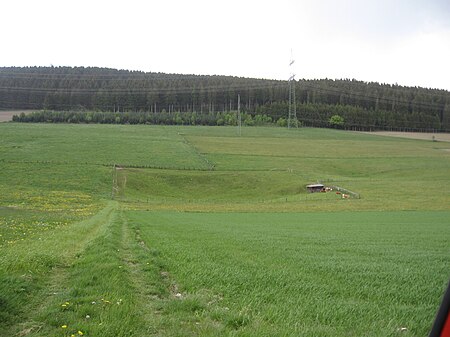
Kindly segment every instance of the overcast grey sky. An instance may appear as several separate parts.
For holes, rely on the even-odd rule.
[[[354,78],[359,80],[438,88],[450,90],[450,0],[258,0],[229,0],[225,1],[203,0],[137,0],[119,1],[79,0],[75,1],[47,0],[3,0],[0,5],[2,16],[0,23],[1,38],[0,66],[94,66],[158,72],[194,74],[214,74],[264,78],[287,79],[289,75],[289,61],[292,48],[295,61],[295,72],[298,78]]]

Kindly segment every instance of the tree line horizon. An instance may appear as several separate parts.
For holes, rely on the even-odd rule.
[[[112,123],[133,124],[234,125],[236,121],[237,99],[239,94],[241,103],[240,108],[246,125],[259,125],[275,123],[282,127],[288,118],[289,104],[288,81],[213,75],[184,75],[122,70],[91,67],[0,67],[0,109],[20,109],[37,110],[31,114],[15,116],[14,120],[20,122]],[[319,127],[338,127],[348,129],[375,130],[450,131],[450,92],[445,90],[365,82],[352,79],[322,79],[308,80],[295,80],[296,108],[299,125]],[[330,122],[335,115],[342,117],[342,123],[333,126]]]

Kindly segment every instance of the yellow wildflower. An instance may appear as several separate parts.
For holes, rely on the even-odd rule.
[[[66,329],[67,327],[67,325],[65,324],[61,326],[61,328]]]
[[[79,329],[78,331],[78,335],[80,335],[80,336],[85,334],[81,331]]]

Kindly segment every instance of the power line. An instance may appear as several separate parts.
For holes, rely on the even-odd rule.
[[[17,92],[41,94],[100,94],[98,95],[122,94],[206,94],[230,91],[248,91],[270,89],[282,89],[285,85],[286,81],[270,81],[269,83],[247,84],[239,84],[208,86],[199,85],[189,86],[168,87],[164,88],[159,87],[143,88],[75,88],[71,87],[61,88],[42,88],[28,87],[6,86],[0,87],[0,92],[6,93],[11,92]],[[289,95],[296,94],[292,92],[296,86],[306,91],[311,90],[316,92],[337,95],[345,95],[344,99],[349,98],[360,99],[366,102],[384,103],[395,104],[400,104],[433,109],[444,109],[445,105],[450,102],[450,98],[442,96],[435,96],[446,102],[415,102],[412,100],[407,101],[399,99],[395,97],[375,96],[360,92],[349,91],[331,87],[323,87],[314,85],[305,80],[295,85],[290,84]],[[296,103],[296,99],[291,97],[289,102]]]
[[[281,82],[277,83],[271,83],[247,85],[238,85],[208,86],[184,86],[172,88],[163,88],[159,87],[145,88],[75,88],[71,87],[61,88],[46,88],[24,87],[4,86],[0,87],[0,91],[6,92],[10,91],[32,93],[40,93],[45,94],[49,93],[58,94],[83,94],[87,93],[106,94],[141,94],[145,93],[150,94],[165,94],[169,93],[178,94],[189,94],[214,93],[228,91],[232,90],[237,91],[246,91],[264,89],[272,89],[283,88],[286,82]],[[422,107],[431,108],[444,107],[446,103],[434,102],[418,102],[402,100],[394,97],[374,96],[363,93],[339,89],[330,87],[326,88],[313,85],[306,82],[298,82],[297,86],[306,90],[312,90],[321,93],[340,95],[345,95],[349,98],[357,98],[370,102],[402,104],[409,104]],[[291,94],[291,86],[289,91]]]
[[[236,85],[210,86],[183,86],[172,88],[160,88],[162,87],[154,88],[79,88],[68,87],[50,88],[21,87],[5,86],[0,87],[0,90],[11,91],[21,91],[37,93],[39,92],[46,93],[50,92],[55,93],[61,93],[65,92],[70,93],[142,93],[192,93],[192,90],[196,90],[197,93],[202,91],[209,92],[223,92],[229,90],[243,91],[284,87],[285,82],[281,83],[276,83],[245,85]]]
[[[305,84],[304,86],[315,90],[321,92],[338,94],[343,95],[347,95],[354,98],[360,98],[364,100],[373,102],[380,101],[384,101],[388,103],[407,104],[412,104],[416,106],[432,107],[435,108],[438,104],[443,108],[445,105],[445,103],[441,103],[433,102],[435,103],[417,102],[407,101],[396,99],[397,98],[382,97],[367,95],[364,93],[358,93],[346,91],[340,89],[334,88],[323,88],[309,84]],[[450,95],[449,98],[450,100]]]
[[[288,122],[288,128],[291,128],[291,126],[298,127],[298,123],[296,115],[296,108],[295,87],[295,75],[292,69],[292,65],[293,65],[295,61],[292,56],[292,49],[291,52],[291,59],[289,65],[291,72],[290,70],[289,87],[289,101]]]

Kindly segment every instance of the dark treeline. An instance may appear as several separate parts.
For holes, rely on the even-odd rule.
[[[164,110],[161,112],[145,112],[141,111],[135,112],[90,111],[59,111],[41,110],[26,114],[22,112],[18,115],[13,116],[13,121],[20,122],[43,123],[76,123],[117,124],[142,124],[165,125],[194,125],[217,126],[227,125],[234,126],[238,125],[238,115],[236,111],[222,112],[206,112],[202,113],[192,112],[168,112]],[[280,118],[275,121],[270,116],[258,114],[242,113],[241,118],[242,125],[251,126],[258,126],[276,124],[279,126],[286,126],[288,121],[284,118]]]
[[[149,73],[101,68],[65,67],[14,67],[0,69],[0,109],[29,109],[42,110],[40,118],[36,113],[34,118],[45,122],[54,121],[94,123],[136,123],[172,124],[190,124],[212,125],[227,124],[224,118],[237,110],[237,96],[240,95],[241,110],[251,125],[248,115],[254,119],[266,115],[274,122],[288,118],[288,82],[283,81],[242,78],[227,76],[207,76]],[[324,80],[300,80],[295,82],[296,94],[297,116],[302,125],[328,127],[330,117],[336,114],[342,116],[345,122],[342,127],[352,129],[383,129],[450,130],[450,91],[374,83],[351,80]],[[53,111],[63,111],[58,118],[47,118]],[[29,121],[30,118],[16,116],[16,121]],[[105,116],[98,121],[98,116]]]

